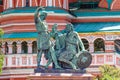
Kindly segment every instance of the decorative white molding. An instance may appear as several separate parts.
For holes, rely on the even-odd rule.
[[[30,6],[32,6],[32,0],[30,0]]]
[[[22,7],[26,6],[25,5],[25,2],[27,1],[23,0],[22,1]]]
[[[120,39],[120,36],[118,35],[109,35],[109,34],[105,36],[105,39],[108,40],[113,40]]]
[[[13,8],[13,0],[9,0],[9,8]]]

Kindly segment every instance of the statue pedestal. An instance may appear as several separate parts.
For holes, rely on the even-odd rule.
[[[33,74],[27,77],[29,78],[26,80],[93,80],[93,76],[91,74],[85,73],[84,74],[78,73],[37,73]]]

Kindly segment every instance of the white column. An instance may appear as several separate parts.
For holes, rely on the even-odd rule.
[[[68,9],[68,3],[69,5],[68,0],[64,0],[63,4],[63,8]]]
[[[21,42],[17,42],[17,53],[21,53]]]
[[[9,8],[12,8],[13,6],[13,0],[9,0]]]
[[[56,5],[56,1],[54,0],[52,1],[54,5],[53,4],[54,8]]]
[[[29,41],[28,44],[28,53],[32,53],[32,41]]]
[[[89,52],[92,53],[94,52],[94,45],[95,44],[91,43],[89,45]]]
[[[30,6],[32,6],[32,0],[30,0]]]
[[[46,6],[48,6],[48,0],[46,0]]]
[[[53,0],[47,0],[46,3],[47,5],[45,6],[53,6]]]
[[[25,0],[22,0],[22,7],[26,6],[25,5]]]
[[[8,54],[12,54],[12,42],[8,42]]]

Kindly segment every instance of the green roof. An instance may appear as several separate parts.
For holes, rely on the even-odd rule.
[[[81,11],[83,10],[79,11],[80,10],[71,12],[78,17],[88,17],[91,16],[89,17],[94,16],[120,16],[120,11],[109,11],[111,10],[103,11],[105,10],[101,11],[100,9],[92,10],[92,9],[88,11]]]
[[[92,23],[79,23],[74,25],[75,27],[75,31],[82,33],[95,32],[120,32],[120,22],[94,22]]]
[[[35,32],[16,32],[14,33],[5,34],[4,33],[3,38],[37,38],[37,33]]]

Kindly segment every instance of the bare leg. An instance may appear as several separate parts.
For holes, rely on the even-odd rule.
[[[58,64],[57,60],[54,49],[53,47],[50,47],[50,52],[54,65],[55,63],[55,68],[61,68]]]
[[[37,59],[37,67],[40,67],[41,58],[42,54],[42,50],[38,50]]]

